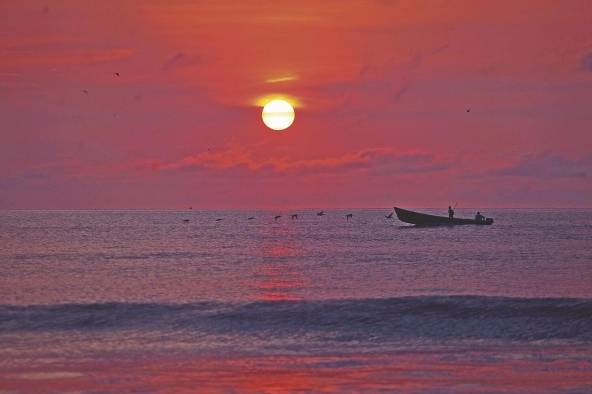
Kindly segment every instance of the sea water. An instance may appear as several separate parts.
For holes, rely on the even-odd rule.
[[[326,216],[317,216],[317,210],[287,211],[0,211],[0,392],[189,392],[380,391],[446,393],[592,392],[592,210],[480,210],[496,220],[492,226],[463,226],[418,228],[385,217],[390,211],[378,209],[326,210]],[[475,210],[456,210],[459,217],[473,216]],[[424,210],[445,215],[447,210]]]

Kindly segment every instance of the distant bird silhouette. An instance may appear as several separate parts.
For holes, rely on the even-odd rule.
[[[392,212],[388,215],[385,215],[385,218],[390,219],[393,217],[394,212]]]
[[[281,219],[281,215],[278,215],[274,217],[274,221],[275,219],[277,221],[280,217]]]
[[[192,210],[193,208],[191,206],[187,209]]]
[[[317,216],[324,216],[325,214],[325,212],[323,211],[321,211],[317,213]]]
[[[466,111],[468,114],[471,110],[471,108],[467,108]]]
[[[189,219],[184,219],[183,222],[187,223],[188,221],[189,223]]]
[[[353,214],[350,213],[350,214],[345,215],[347,221],[348,219],[348,222],[350,218],[353,218]]]
[[[222,218],[218,218],[214,221],[218,222],[224,220]]]
[[[250,217],[246,220],[252,220],[256,218],[253,216]]]
[[[119,77],[120,75],[120,73],[119,72],[115,72],[114,75],[114,76]]]
[[[82,92],[86,94],[89,94],[89,91],[87,89],[83,89]]]
[[[298,219],[298,214],[292,214],[291,217],[292,220],[297,219]]]

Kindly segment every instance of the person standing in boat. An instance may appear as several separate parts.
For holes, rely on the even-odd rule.
[[[449,205],[448,210],[449,220],[452,221],[454,216],[454,209],[450,206]]]
[[[479,222],[481,222],[485,220],[485,218],[482,214],[481,216],[479,210],[475,216],[475,220]]]

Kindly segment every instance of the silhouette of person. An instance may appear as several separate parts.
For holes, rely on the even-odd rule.
[[[454,211],[452,207],[450,205],[448,208],[449,220],[452,220],[454,216]]]

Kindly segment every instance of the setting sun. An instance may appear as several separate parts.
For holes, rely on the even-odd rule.
[[[295,117],[295,113],[293,107],[286,100],[272,100],[265,105],[262,111],[262,120],[266,126],[274,130],[284,130],[291,126]]]

